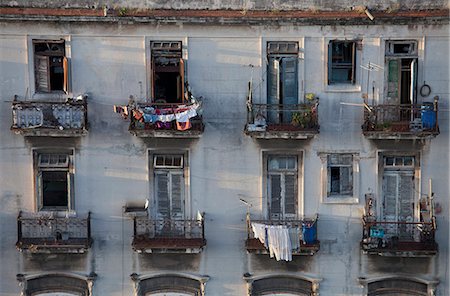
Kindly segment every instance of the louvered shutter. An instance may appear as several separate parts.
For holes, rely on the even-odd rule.
[[[353,193],[353,183],[352,179],[353,169],[352,167],[345,166],[341,166],[343,167],[340,167],[340,194],[343,195],[352,195]]]
[[[184,204],[183,183],[183,177],[182,173],[171,173],[171,218],[174,219],[184,219]]]
[[[353,84],[355,83],[356,71],[356,42],[352,42],[351,44],[352,48],[352,54],[351,77],[351,83]]]
[[[393,102],[395,103],[400,103],[399,100],[399,60],[394,60],[392,59],[387,61],[388,67],[388,77],[387,96],[395,101]]]
[[[333,43],[331,40],[328,45],[328,66],[328,85],[332,84],[332,77],[333,61],[332,56],[333,52]]]
[[[281,103],[291,105],[298,103],[298,82],[297,61],[297,57],[286,57],[281,59]],[[293,107],[289,106],[284,108],[283,117],[283,123],[291,123],[292,119]]]
[[[285,178],[284,191],[284,218],[295,218],[296,210],[296,198],[297,194],[296,190],[297,186],[296,185],[297,181],[295,175],[286,174],[284,180]]]
[[[399,221],[408,222],[413,222],[414,198],[414,182],[412,174],[401,174],[399,182],[399,212],[398,217]]]
[[[416,102],[417,94],[416,96],[417,82],[417,61],[415,58],[411,63],[411,76],[410,95],[410,103],[413,104]],[[414,114],[410,115],[413,116],[413,115]],[[410,119],[413,120],[413,118]]]
[[[40,170],[36,176],[36,190],[38,201],[38,210],[41,210],[43,207],[43,186],[42,173]]]
[[[49,92],[50,90],[50,76],[49,69],[50,71],[49,62],[49,57],[45,56],[43,56],[35,55],[35,74],[36,90],[39,92]]]
[[[184,102],[185,100],[184,92],[185,72],[185,66],[184,61],[181,57],[179,60],[179,75],[180,79],[179,84],[179,93],[178,97],[180,100],[180,102]]]
[[[281,103],[280,100],[280,65],[279,60],[273,57],[269,57],[268,64],[267,99],[267,104],[277,105]],[[279,123],[279,115],[277,111],[276,113],[277,107],[275,106],[268,110],[268,121],[271,123]]]
[[[270,174],[269,177],[269,208],[270,218],[272,219],[276,219],[280,218],[281,210],[281,175],[279,174]]]
[[[156,172],[155,175],[155,184],[156,186],[155,190],[156,196],[157,214],[158,218],[163,219],[170,219],[170,211],[169,188],[169,177],[167,172]]]
[[[387,174],[385,173],[383,177],[383,194],[384,198],[383,209],[383,216],[385,221],[393,222],[397,222],[397,193],[398,195],[397,180],[398,176],[395,174]]]
[[[68,93],[68,86],[69,76],[68,78],[69,68],[68,61],[67,57],[63,57],[63,69],[64,75],[63,84],[63,88],[64,92]]]

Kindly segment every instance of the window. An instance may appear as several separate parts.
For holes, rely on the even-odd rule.
[[[73,179],[72,156],[70,153],[35,153],[35,167],[38,203],[38,210],[49,210],[53,211],[58,210],[70,210],[71,207]]]
[[[319,156],[322,162],[322,196],[323,202],[330,203],[357,203],[359,194],[359,157],[357,153],[318,153]]]
[[[355,84],[356,55],[356,41],[330,41],[328,45],[328,84],[338,84],[342,83],[347,84]]]
[[[152,77],[152,97],[155,102],[168,103],[183,103],[185,100],[184,91],[185,79],[184,75],[185,71],[185,64],[182,58],[182,45],[181,41],[151,41],[151,55]]]
[[[65,40],[33,40],[34,60],[35,86],[37,92],[43,92],[45,93],[57,91],[62,91],[67,92],[68,86],[68,60],[65,53]]]
[[[185,199],[184,162],[184,155],[175,154],[173,155],[169,154],[167,155],[153,155],[154,191],[154,200],[156,211],[156,215],[158,219],[166,219],[183,220],[185,216]]]
[[[385,95],[389,104],[415,104],[417,96],[416,92],[417,82],[418,61],[417,56],[417,41],[386,41],[386,55],[385,59],[386,79]],[[404,111],[399,113],[400,118],[393,118],[393,120],[405,120],[409,121],[411,115],[409,111]]]
[[[328,159],[327,174],[328,178],[327,183],[328,188],[327,191],[327,196],[342,196],[340,195],[353,196],[353,155],[349,154],[332,154],[328,155]]]
[[[299,47],[297,42],[268,42],[267,45],[268,65],[267,74],[267,104],[272,105],[289,105],[298,104],[298,55]],[[292,111],[288,110],[292,108],[285,106],[279,108],[270,108],[268,115],[268,121],[271,123],[290,123],[292,119]]]
[[[297,200],[298,190],[297,186],[298,172],[298,157],[295,155],[269,155],[267,158],[267,176],[268,180],[267,184],[268,208],[269,219],[295,219],[297,212]]]

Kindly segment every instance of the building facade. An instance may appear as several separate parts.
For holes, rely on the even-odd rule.
[[[341,1],[307,1],[303,3],[268,1],[189,1],[158,1],[146,3],[77,1],[64,6],[53,1],[0,1],[0,230],[0,295],[112,295],[449,295],[449,183],[449,9],[447,1]]]

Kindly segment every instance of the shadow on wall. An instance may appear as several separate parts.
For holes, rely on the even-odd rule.
[[[366,265],[369,273],[393,273],[391,274],[399,273],[424,274],[431,272],[432,262],[432,258],[402,258],[388,257],[372,256],[368,256],[368,264]]]

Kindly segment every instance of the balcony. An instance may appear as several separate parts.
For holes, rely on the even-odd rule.
[[[420,221],[416,222],[404,221],[386,221],[377,218],[376,209],[376,200],[372,194],[366,194],[366,198],[365,213],[363,217],[363,235],[361,243],[361,248],[365,254],[393,257],[428,257],[436,255],[438,251],[438,246],[435,240],[436,221],[434,214],[434,203],[432,197],[422,197],[419,203],[420,213]]]
[[[139,103],[131,108],[129,132],[138,137],[161,138],[198,138],[203,134],[204,126],[202,116],[201,102],[193,98],[189,104],[150,103]]]
[[[204,219],[198,220],[154,220],[147,217],[134,217],[134,235],[132,243],[133,250],[139,253],[200,253],[206,244],[204,229]]]
[[[436,255],[438,251],[438,247],[434,237],[436,228],[434,219],[430,223],[420,222],[389,222],[372,220],[368,217],[363,217],[363,239],[361,243],[361,247],[364,253],[371,255],[387,256],[394,257],[428,257]]]
[[[245,127],[245,133],[250,136],[257,139],[310,139],[319,133],[318,114],[317,110],[318,106],[318,100],[309,103],[288,105],[286,104],[248,104],[248,114],[247,123]]]
[[[56,217],[52,214],[30,213],[26,213],[20,212],[17,220],[18,226],[18,240],[16,244],[18,250],[33,253],[84,253],[90,248],[92,241],[91,237],[90,218],[90,213],[83,218],[79,217]]]
[[[68,99],[64,102],[19,101],[15,99],[12,104],[12,122],[11,130],[18,134],[25,136],[69,137],[79,137],[87,134],[87,102],[84,96],[81,100]]]
[[[288,229],[291,245],[291,249],[292,255],[307,255],[311,256],[320,250],[320,243],[317,239],[317,223],[318,219],[316,215],[316,218],[299,220],[251,220],[247,216],[247,239],[245,243],[247,251],[250,253],[261,254],[269,254],[270,243],[270,236],[265,236],[268,238],[269,242],[266,242],[267,246],[255,235],[252,224],[257,223],[255,224],[265,225],[267,230],[271,226],[284,226]]]
[[[427,139],[436,137],[439,133],[438,118],[438,100],[436,97],[433,103],[413,104],[389,105],[375,105],[373,106],[365,105],[364,114],[364,123],[362,127],[363,133],[368,139],[377,140]]]

